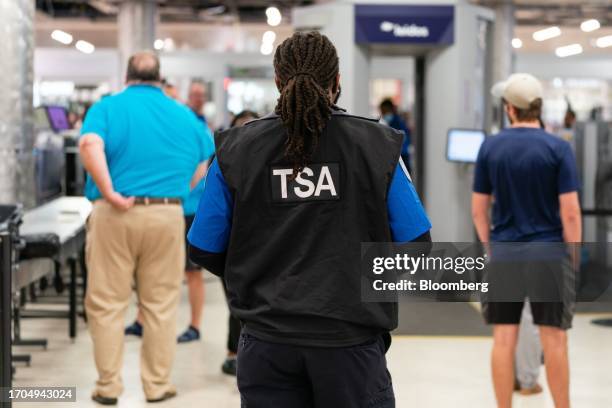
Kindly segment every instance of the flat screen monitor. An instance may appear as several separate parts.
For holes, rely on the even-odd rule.
[[[447,141],[447,161],[466,163],[475,163],[477,158],[480,147],[484,141],[486,136],[484,131],[475,129],[460,129],[452,128],[448,130]]]
[[[66,109],[60,106],[47,106],[46,108],[49,121],[53,130],[57,132],[65,131],[70,129],[70,126]]]

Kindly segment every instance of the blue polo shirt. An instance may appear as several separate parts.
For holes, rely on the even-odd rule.
[[[196,212],[200,200],[204,190],[205,178],[202,178],[198,184],[192,189],[188,197],[183,203],[183,211],[186,216],[193,216]],[[209,151],[214,152],[214,142],[213,137],[205,119],[203,115],[198,115],[194,113],[194,114],[201,126],[203,126],[204,130],[206,136],[204,140],[207,152]]]
[[[569,143],[540,129],[519,127],[502,130],[497,136],[490,137],[481,145],[476,164],[473,192],[494,195],[492,219],[491,241],[506,242],[540,241],[559,242],[563,240],[562,224],[559,213],[559,194],[577,191],[579,187],[575,158]]]
[[[194,221],[188,234],[188,240],[190,244],[202,250],[215,253],[220,253],[226,251],[229,240],[232,222],[232,214],[233,200],[218,164],[216,160],[214,160],[207,174],[205,188]],[[424,210],[407,172],[398,163],[389,188],[387,199],[388,218],[393,240],[397,242],[407,242],[413,240],[431,229],[431,224]]]
[[[81,134],[95,133],[104,140],[106,157],[114,190],[125,196],[148,197],[174,197],[185,200],[190,193],[190,182],[198,164],[206,160],[214,151],[204,128],[189,109],[164,95],[160,88],[148,85],[131,85],[118,94],[103,99],[91,107],[87,114],[81,130]],[[99,199],[102,195],[89,175],[84,194],[91,200]]]

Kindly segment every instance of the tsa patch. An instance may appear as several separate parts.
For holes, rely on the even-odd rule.
[[[340,169],[338,163],[321,163],[319,164],[309,164],[299,173],[295,179],[291,178],[293,171],[293,167],[279,166],[272,166],[270,170],[270,177],[272,192],[272,202],[283,203],[338,200],[340,197]]]

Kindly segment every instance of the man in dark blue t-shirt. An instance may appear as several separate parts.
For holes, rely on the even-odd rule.
[[[542,87],[537,79],[527,74],[515,74],[505,82],[503,92],[506,113],[510,119],[511,127],[486,140],[480,149],[476,165],[472,203],[473,220],[481,242],[562,242],[575,243],[581,241],[581,223],[576,166],[570,144],[542,130],[539,122],[542,106]],[[569,375],[566,330],[571,326],[574,304],[564,302],[531,302],[534,321],[539,327],[544,351],[548,381],[556,407],[569,407]],[[494,343],[492,356],[493,378],[498,407],[511,407],[513,383],[513,361],[523,303],[483,302],[483,311],[487,324],[494,324]],[[488,211],[494,198],[492,223]]]

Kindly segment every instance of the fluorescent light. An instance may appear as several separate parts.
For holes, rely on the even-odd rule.
[[[591,32],[596,30],[600,28],[600,24],[598,20],[594,19],[588,19],[590,20],[583,21],[580,26],[581,30],[585,32]]]
[[[83,40],[76,41],[75,48],[78,50],[84,53],[89,54],[93,53],[95,50],[95,46],[92,44],[88,42]]]
[[[274,31],[266,31],[263,35],[262,42],[265,43],[274,43],[275,39],[276,39],[276,35]]]
[[[51,38],[61,43],[66,45],[71,44],[73,40],[73,36],[70,34],[61,30],[54,30],[51,34]]]
[[[561,31],[559,27],[555,26],[537,31],[533,33],[533,39],[536,41],[544,41],[561,35]]]
[[[156,39],[154,42],[154,49],[156,50],[160,50],[164,48],[165,43],[163,39]]]
[[[271,6],[273,7],[269,7],[266,9],[267,23],[271,26],[277,26],[281,23],[282,19],[282,16],[279,9],[277,7]]]
[[[558,57],[562,57],[561,58],[579,54],[583,52],[583,49],[581,45],[576,43],[577,44],[573,44],[556,48],[555,53]]]
[[[522,47],[523,45],[523,43],[521,39],[519,38],[513,38],[511,42],[512,47],[516,49],[518,49]]]
[[[273,49],[273,45],[274,44],[265,42],[261,44],[260,52],[264,55],[269,55],[272,53]]]
[[[609,36],[605,36],[598,38],[597,39],[595,43],[597,47],[602,48],[604,48],[612,46],[612,35],[607,35]]]

